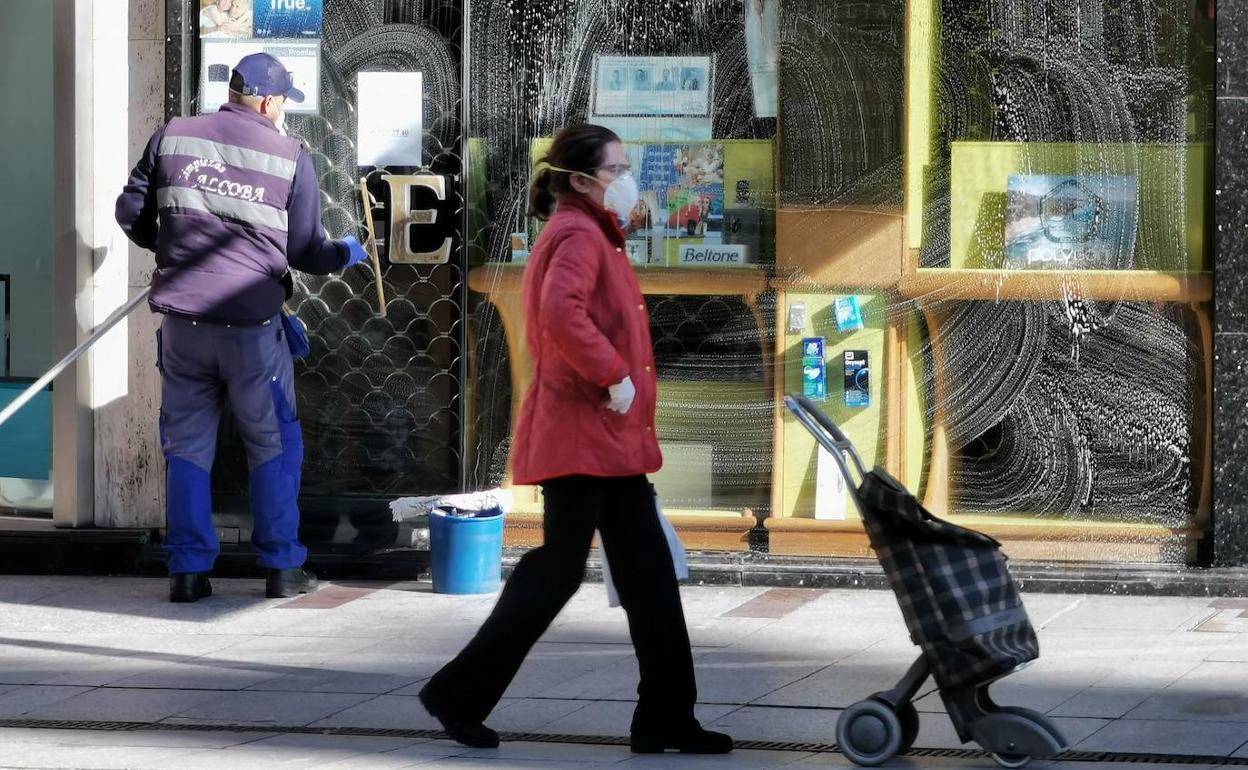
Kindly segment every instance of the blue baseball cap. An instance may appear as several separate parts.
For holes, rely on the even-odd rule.
[[[302,91],[294,87],[292,76],[277,58],[267,53],[255,53],[242,58],[233,70],[230,81],[230,90],[244,95],[257,96],[273,96],[282,95],[297,103],[303,102],[305,97]]]

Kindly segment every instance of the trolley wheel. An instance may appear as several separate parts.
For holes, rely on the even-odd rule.
[[[991,754],[992,758],[1000,767],[1010,769],[1021,768],[1027,765],[1031,760],[1031,755],[1000,753],[994,753]]]
[[[915,705],[911,702],[907,702],[897,709],[896,713],[901,725],[901,738],[898,753],[905,753],[913,746],[918,734],[920,726],[920,719]]]
[[[843,755],[857,765],[871,767],[882,764],[897,754],[902,741],[903,727],[899,716],[886,704],[873,700],[865,700],[853,704],[843,712],[838,720],[836,734],[838,747]]]

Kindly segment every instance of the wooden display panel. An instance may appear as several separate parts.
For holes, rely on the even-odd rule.
[[[534,361],[524,340],[523,283],[524,264],[488,264],[471,270],[468,279],[470,289],[486,295],[498,310],[507,339],[512,379],[512,426],[516,421],[523,396],[532,382]],[[690,268],[640,267],[635,270],[644,295],[741,296],[755,316],[759,329],[767,328],[757,302],[768,287],[767,275],[762,268]],[[688,549],[748,551],[748,533],[757,522],[751,509],[734,510],[664,508]],[[505,542],[510,546],[539,546],[541,538],[540,496],[534,486],[512,487],[516,506],[507,519]],[[765,382],[751,385],[766,394],[772,390],[769,346],[762,340]],[[504,486],[510,486],[510,466],[506,474]]]

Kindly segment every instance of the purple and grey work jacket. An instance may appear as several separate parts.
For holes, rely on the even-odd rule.
[[[117,202],[116,219],[133,243],[156,252],[156,266],[149,303],[154,311],[213,322],[243,325],[260,324],[278,314],[286,295],[282,280],[289,267],[320,275],[341,269],[349,258],[347,245],[327,239],[320,222],[320,194],[312,161],[298,139],[282,135],[269,119],[240,105],[226,104],[215,114],[175,119],[154,134]]]

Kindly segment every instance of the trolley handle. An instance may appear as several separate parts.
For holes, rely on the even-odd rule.
[[[808,399],[800,395],[793,394],[784,397],[785,405],[805,427],[830,451],[843,453],[851,459],[860,477],[865,478],[868,472],[853,444],[835,423]],[[856,486],[852,479],[847,479],[852,486]]]

